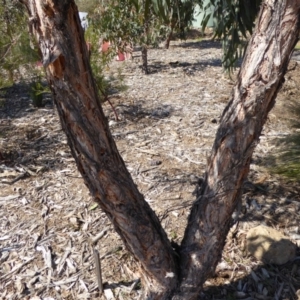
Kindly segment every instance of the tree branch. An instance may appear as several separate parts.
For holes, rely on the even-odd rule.
[[[188,220],[188,224],[181,247],[181,284],[177,299],[195,299],[201,290],[202,286],[209,275],[215,268],[220,258],[231,223],[231,216],[241,198],[242,185],[249,171],[251,158],[269,112],[274,105],[277,94],[281,87],[292,52],[298,40],[300,7],[300,0],[292,0],[274,1],[266,0],[262,6],[254,33],[251,39],[232,94],[232,99],[223,113],[210,158],[206,171],[206,175],[201,194],[193,206]]]

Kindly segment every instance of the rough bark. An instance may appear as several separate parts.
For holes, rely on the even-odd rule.
[[[207,167],[206,174],[201,193],[192,208],[181,247],[180,278],[181,283],[178,295],[173,299],[196,299],[208,274],[214,270],[222,252],[231,221],[231,216],[241,196],[243,182],[248,174],[251,156],[258,141],[269,111],[274,105],[277,94],[283,82],[291,54],[298,39],[299,28],[300,0],[284,0],[280,1],[266,0],[263,4],[257,21],[255,30],[250,42],[232,94],[232,99],[224,111],[220,123]]]
[[[268,113],[275,103],[275,99],[283,80],[291,53],[297,41],[299,29],[300,0],[264,0],[255,31],[251,40],[232,95],[232,99],[223,114],[206,171],[206,175],[200,195],[192,207],[180,252],[180,270],[178,270],[175,254],[158,219],[134,184],[117,149],[109,130],[107,122],[102,110],[99,97],[91,73],[86,46],[76,6],[73,0],[19,0],[28,7],[31,32],[36,36],[43,56],[43,63],[58,112],[71,149],[79,170],[95,199],[112,222],[127,248],[140,263],[141,267],[145,292],[144,299],[196,299],[206,278],[215,268],[220,257],[230,225],[232,214],[241,196],[243,182],[248,173],[251,158],[254,148],[257,143]],[[174,291],[179,283],[178,290]]]
[[[148,50],[146,45],[143,45],[142,48],[141,52],[142,54],[142,69],[144,73],[144,74],[148,74],[149,73],[148,68],[148,57],[147,59],[148,54]]]
[[[170,31],[168,34],[165,41],[164,46],[165,49],[169,49],[170,43],[171,40],[173,36],[173,32],[174,28],[172,25]]]
[[[111,134],[100,104],[101,102],[92,76],[88,57],[88,53],[76,6],[73,0],[21,0],[28,8],[30,24],[30,30],[37,38],[43,57],[43,64],[46,70],[47,79],[57,108],[63,129],[66,133],[69,145],[78,168],[93,196],[110,219],[128,249],[140,263],[143,282],[145,289],[145,299],[167,299],[177,284],[177,265],[174,251],[157,217],[138,190],[126,168],[124,162],[119,154]]]
[[[143,45],[142,46],[141,52],[142,56],[142,70],[144,73],[145,74],[149,74],[148,65],[148,48],[149,42],[148,38],[149,34],[149,21],[147,16],[146,15],[144,22],[144,31],[143,36],[144,34],[144,40],[145,40]]]

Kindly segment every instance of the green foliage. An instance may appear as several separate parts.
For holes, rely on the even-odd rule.
[[[33,81],[30,86],[30,96],[33,102],[33,105],[36,107],[43,107],[43,94],[50,93],[50,89],[47,85],[43,83],[41,78],[37,78],[36,81]]]
[[[181,34],[181,38],[184,38],[186,30],[190,28],[194,19],[195,3],[193,0],[188,0],[184,1],[180,0],[178,1],[177,2],[177,9],[174,13],[173,16],[173,20],[175,19],[177,22],[175,28]]]
[[[110,54],[115,55],[119,52],[126,52],[126,47],[131,47],[135,44],[140,44],[145,54],[149,45],[156,45],[160,31],[160,24],[159,19],[154,16],[152,8],[146,5],[151,4],[148,0],[144,2],[134,2],[131,0],[121,0],[108,3],[105,7],[99,6],[89,18],[89,30],[97,32],[102,41],[108,41],[111,43]],[[147,73],[147,55],[142,55],[143,61],[142,67],[144,72]]]
[[[136,43],[143,44],[148,44],[152,40],[153,30],[148,36],[144,36],[145,14],[142,6],[135,6],[133,2],[129,0],[121,0],[117,2],[110,2],[107,6],[103,7],[99,6],[92,15],[89,15],[89,23],[93,30],[97,32],[98,36],[107,41],[111,41],[114,46],[111,50],[116,54],[118,49],[122,49],[125,44],[132,44]],[[152,18],[146,21],[148,26],[152,23],[154,28],[156,19]]]
[[[105,3],[105,5],[98,5],[95,9],[88,17],[89,23],[88,31],[92,31],[96,32],[101,40],[106,41],[110,41],[112,46],[109,53],[116,54],[120,51],[126,53],[126,47],[138,44],[142,46],[142,68],[145,73],[148,73],[147,64],[147,49],[150,45],[156,47],[161,40],[166,40],[167,36],[170,37],[174,28],[183,33],[186,26],[190,24],[192,19],[194,8],[192,0],[185,1],[181,0],[120,0]]]
[[[300,42],[298,42],[295,47],[295,50],[300,50]]]
[[[97,6],[98,7],[102,2],[103,4],[103,1],[95,0],[76,0],[75,2],[77,6],[79,11],[82,12],[86,12],[90,14],[93,13],[93,12]]]
[[[182,1],[182,0],[121,0],[119,1],[107,2],[105,6],[98,5],[89,16],[89,23],[98,33],[104,40],[110,40],[119,50],[126,43],[145,45],[151,45],[156,46],[160,40],[165,39],[171,27],[183,32],[186,27],[190,26],[193,19],[193,14],[195,5],[193,0]]]
[[[37,51],[33,49],[34,47],[29,35],[28,34],[27,16],[22,5],[18,1],[14,0],[8,1],[2,0],[0,7],[0,20],[1,24],[0,31],[1,36],[0,43],[0,66],[1,70],[0,81],[0,87],[6,86],[12,84],[14,71],[18,73],[19,66],[38,61],[38,56]]]
[[[109,67],[109,62],[115,57],[116,53],[116,49],[111,48],[105,53],[99,51],[98,44],[99,46],[99,36],[98,30],[94,30],[93,22],[88,28],[85,33],[85,39],[92,45],[91,49],[90,58],[90,63],[94,79],[102,102],[106,101],[109,95],[114,91],[119,91],[125,89],[123,76],[121,75],[121,71],[118,72],[118,76],[116,78],[112,76],[106,77],[105,74]]]
[[[225,70],[231,72],[236,65],[239,59],[243,57],[249,36],[251,35],[254,27],[254,23],[260,7],[262,0],[212,0],[208,1],[204,0],[189,0],[185,1],[181,0],[147,0],[143,1],[137,0],[130,0],[134,5],[137,11],[141,10],[142,5],[144,5],[144,16],[150,15],[150,7],[154,16],[158,17],[165,26],[171,28],[176,28],[183,32],[184,27],[188,27],[193,18],[194,8],[197,3],[200,7],[206,13],[202,22],[202,26],[204,29],[212,16],[216,21],[215,33],[214,37],[222,39],[224,52],[223,61],[223,66]]]
[[[200,6],[205,12],[205,16],[202,23],[202,27],[205,28],[211,16],[216,19],[215,38],[220,38],[223,42],[223,48],[224,52],[223,61],[223,67],[230,72],[235,67],[238,60],[243,57],[247,42],[248,39],[254,27],[254,23],[259,10],[260,5],[262,1],[260,0],[212,0],[206,5],[204,0],[198,0]],[[212,5],[215,7],[211,10]]]
[[[284,138],[279,139],[277,143],[278,149],[282,149],[277,152],[278,153],[273,166],[271,169],[272,172],[283,176],[291,180],[300,181],[300,117],[300,105],[295,101],[290,105],[289,111],[292,116],[290,122],[295,131],[294,133]]]
[[[5,104],[6,98],[5,100],[6,91],[4,89],[0,89],[0,108],[4,107],[5,105]]]
[[[196,2],[193,0],[152,0],[153,4],[153,8],[156,16],[160,18],[164,23],[165,25],[170,27],[170,29],[175,29],[178,33],[184,34],[185,30],[190,27],[194,18],[194,13]]]
[[[150,7],[152,1],[153,9],[156,15],[163,19],[166,23],[170,21],[172,17],[174,12],[176,9],[175,5],[177,4],[177,1],[165,0],[146,0],[146,2],[150,3],[146,6],[149,7]]]
[[[297,141],[295,145],[294,143],[295,148],[297,144],[297,149],[290,149],[287,151],[281,154],[279,158],[277,160],[277,166],[276,166],[272,168],[272,172],[278,174],[295,181],[300,181],[300,149],[298,148],[300,143],[300,134],[297,138]]]
[[[34,82],[31,86],[30,92],[30,96],[32,100],[34,106],[37,107],[42,107],[43,105],[42,101],[43,99],[42,87],[43,87],[41,82]]]

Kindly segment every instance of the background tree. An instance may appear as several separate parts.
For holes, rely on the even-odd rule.
[[[118,50],[124,50],[124,44],[132,44],[138,42],[143,32],[142,16],[137,13],[131,1],[125,0],[120,1],[106,2],[102,4],[98,4],[89,15],[89,27],[86,33],[89,39],[93,36],[93,43],[98,44],[99,40],[110,41],[112,45],[108,54],[113,54],[114,57],[118,52]]]
[[[28,20],[23,7],[18,1],[14,0],[6,1],[8,0],[1,0],[0,11],[0,24],[1,22],[0,31],[1,36],[0,43],[0,66],[2,70],[0,77],[0,87],[3,87],[12,84],[14,80],[14,71],[18,77],[23,77],[18,67],[26,65],[30,67],[30,64],[38,60],[38,53],[33,41],[30,40],[30,36],[28,34]]]
[[[236,65],[238,60],[242,58],[253,29],[255,20],[262,0],[232,0],[228,1],[214,0],[207,1],[203,0],[190,0],[186,1],[176,0],[147,0],[151,2],[156,16],[165,22],[168,33],[165,46],[168,48],[174,28],[182,34],[189,26],[193,20],[195,9],[195,5],[199,5],[200,9],[204,12],[204,17],[201,23],[203,31],[211,18],[216,20],[214,28],[214,37],[222,40],[223,49],[224,53],[223,58],[223,66],[225,70],[231,72]],[[151,5],[147,5],[146,9],[150,10]],[[138,3],[138,0],[130,0]]]
[[[215,0],[210,0],[208,3],[203,0],[197,0],[200,7],[204,12],[204,17],[201,24],[203,29],[206,27],[210,18],[214,18],[216,20],[214,30],[214,38],[222,39],[223,51],[223,65],[224,69],[230,72],[236,65],[239,59],[243,57],[246,46],[254,28],[254,23],[258,13],[262,0],[233,0],[229,1]]]
[[[142,69],[147,75],[148,69],[147,50],[149,46],[157,46],[161,40],[166,40],[166,48],[168,48],[173,32],[176,31],[182,35],[186,29],[190,26],[193,18],[194,5],[192,0],[187,1],[175,0],[163,4],[159,1],[145,0],[147,1],[125,0],[119,1],[108,1],[100,4],[94,3],[93,9],[89,13],[89,20],[90,26],[88,32],[92,31],[98,35],[98,39],[102,39],[111,42],[113,46],[111,53],[115,54],[119,51],[126,51],[126,45],[140,45],[142,54]]]
[[[43,0],[22,0],[27,6],[31,23],[31,30],[38,40],[43,57],[43,62],[64,131],[79,170],[95,199],[110,219],[128,249],[140,264],[144,290],[144,299],[196,299],[201,291],[203,283],[215,268],[220,257],[231,222],[231,216],[242,194],[242,184],[248,173],[252,154],[257,143],[268,114],[275,102],[276,96],[282,84],[291,54],[298,39],[299,27],[300,0],[264,1],[256,23],[256,28],[251,39],[230,100],[223,113],[206,170],[204,181],[190,214],[187,227],[181,245],[173,249],[157,217],[137,189],[118,152],[101,107],[96,87],[91,74],[87,50],[76,6],[72,0],[48,0],[45,5]]]
[[[175,0],[171,1],[153,1],[154,9],[156,14],[164,21],[167,32],[165,42],[165,48],[168,49],[174,32],[178,33],[181,38],[184,39],[186,31],[190,28],[194,19],[194,15],[196,2],[193,0],[188,0],[184,1],[180,0]]]
[[[91,26],[90,30],[97,32],[99,38],[111,42],[113,54],[117,54],[120,51],[126,51],[126,46],[138,44],[141,46],[142,58],[142,69],[147,75],[148,71],[147,49],[150,45],[154,46],[157,45],[159,36],[161,35],[162,26],[161,25],[161,20],[155,16],[152,3],[150,0],[144,1],[120,0],[122,1],[109,1],[103,5],[98,5],[90,15],[89,19]]]

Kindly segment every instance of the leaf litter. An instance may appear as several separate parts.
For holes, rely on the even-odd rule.
[[[77,169],[60,126],[57,113],[50,98],[44,99],[45,107],[37,110],[32,106],[26,84],[19,83],[6,91],[5,103],[0,109],[0,150],[3,158],[0,162],[0,299],[140,299],[141,294],[138,265],[127,251],[105,215],[91,197]],[[219,41],[199,40],[173,41],[169,50],[149,49],[149,63],[150,75],[146,76],[140,72],[141,58],[138,52],[134,53],[133,61],[112,62],[107,73],[117,73],[121,70],[127,90],[113,95],[111,99],[121,120],[116,123],[111,106],[105,102],[103,106],[119,150],[138,187],[159,217],[170,239],[179,244],[182,239],[189,211],[199,187],[222,112],[229,99],[234,82],[223,73],[221,63],[221,47]],[[299,189],[296,183],[285,180],[269,171],[270,159],[276,152],[275,142],[277,138],[292,134],[286,102],[299,97],[300,67],[296,61],[292,60],[285,85],[279,94],[276,107],[271,113],[253,157],[250,174],[244,185],[244,194],[240,210],[235,217],[236,221],[228,235],[222,258],[214,274],[205,283],[202,299],[298,299],[300,287],[300,268],[299,251],[297,259],[283,266],[265,265],[245,253],[245,237],[248,230],[256,225],[266,224],[283,232],[300,246],[300,213]],[[100,296],[99,289],[103,283],[104,292]]]

